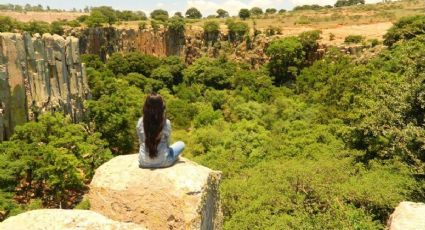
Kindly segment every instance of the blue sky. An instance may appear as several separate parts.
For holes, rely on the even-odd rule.
[[[111,6],[117,9],[126,10],[141,10],[148,13],[154,9],[160,8],[165,9],[172,13],[179,11],[184,13],[186,9],[193,6],[201,10],[204,15],[214,14],[218,8],[222,8],[234,15],[238,12],[240,8],[250,8],[254,6],[258,6],[265,9],[271,7],[279,9],[292,9],[295,5],[312,4],[317,4],[324,5],[328,4],[333,5],[336,0],[161,0],[157,1],[141,0],[5,0],[0,0],[0,4],[5,4],[7,3],[24,5],[28,3],[32,5],[40,4],[44,6],[50,6],[51,8],[68,9],[76,8],[81,9],[87,6],[99,6],[104,5]],[[381,0],[366,0],[366,2],[378,2]]]

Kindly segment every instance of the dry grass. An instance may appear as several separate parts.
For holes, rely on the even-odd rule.
[[[302,32],[317,29],[322,31],[322,43],[335,45],[342,44],[345,37],[349,35],[361,35],[368,39],[380,39],[392,25],[392,23],[405,16],[424,14],[425,1],[421,0],[404,0],[390,3],[372,4],[312,11],[298,11],[288,12],[282,15],[263,16],[262,18],[250,19],[245,21],[253,31],[254,25],[256,29],[264,32],[268,27],[272,26],[281,30],[283,36],[287,36],[296,35]],[[0,15],[4,15],[12,17],[22,21],[40,20],[50,22],[60,19],[72,20],[85,13],[61,12],[30,12],[26,13],[10,12],[0,12]],[[205,21],[212,19],[190,20],[187,27],[190,32],[198,31],[203,25]],[[137,29],[139,24],[136,20],[131,22],[123,22],[115,27]],[[222,27],[225,23],[226,19],[213,19],[220,23]],[[330,38],[331,34],[335,37],[331,42]],[[241,20],[236,17],[235,20]]]
[[[8,16],[16,19],[19,21],[27,22],[35,20],[39,21],[43,21],[51,23],[51,22],[62,19],[71,20],[73,20],[82,15],[86,15],[86,13],[68,12],[21,12],[5,11],[1,11],[0,14],[2,16]]]

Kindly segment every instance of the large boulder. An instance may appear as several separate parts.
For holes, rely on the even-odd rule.
[[[423,203],[405,202],[401,202],[396,208],[390,218],[388,222],[388,230],[418,230],[425,229],[425,204]]]
[[[214,171],[183,158],[171,167],[162,169],[142,169],[138,167],[138,154],[126,155],[116,157],[98,168],[90,185],[90,191],[88,195],[92,210],[102,214],[114,220],[139,224],[145,226],[149,229],[222,229],[222,216],[218,193],[218,189],[221,173]]]
[[[147,228],[131,223],[124,223],[111,220],[98,213],[86,210],[74,210],[52,209],[44,209],[40,210],[36,210],[23,213],[9,218],[0,224],[0,229],[5,230],[15,230],[38,229],[46,230],[51,229],[72,230],[70,229],[87,230],[102,230],[106,229],[123,230],[144,230]]]

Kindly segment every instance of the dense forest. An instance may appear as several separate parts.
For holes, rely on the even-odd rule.
[[[117,155],[135,153],[138,146],[135,130],[145,96],[152,91],[159,92],[167,102],[167,117],[173,122],[173,139],[185,141],[188,145],[183,155],[208,167],[224,172],[220,190],[225,220],[225,229],[382,229],[393,208],[402,200],[425,201],[424,165],[425,161],[425,87],[425,16],[402,18],[389,30],[383,43],[388,47],[373,55],[355,57],[330,49],[322,59],[313,62],[308,57],[317,50],[320,34],[316,31],[306,32],[296,37],[288,37],[272,42],[266,51],[271,61],[259,69],[254,70],[247,64],[233,61],[223,55],[218,58],[203,57],[188,66],[178,57],[159,58],[139,53],[115,53],[104,63],[95,55],[84,55],[92,95],[85,105],[89,112],[84,123],[72,124],[67,116],[57,113],[48,113],[31,122],[17,128],[11,140],[0,144],[0,211],[0,219],[31,209],[43,207],[73,208],[79,202],[94,171],[98,166]]]

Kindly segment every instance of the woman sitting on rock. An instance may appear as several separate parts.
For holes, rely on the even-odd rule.
[[[139,159],[139,166],[143,168],[159,168],[168,167],[174,164],[186,145],[181,141],[179,141],[170,146],[171,128],[171,122],[165,117],[165,105],[164,101],[160,95],[152,92],[146,99],[143,109],[143,117],[139,119],[136,127],[140,142]]]

